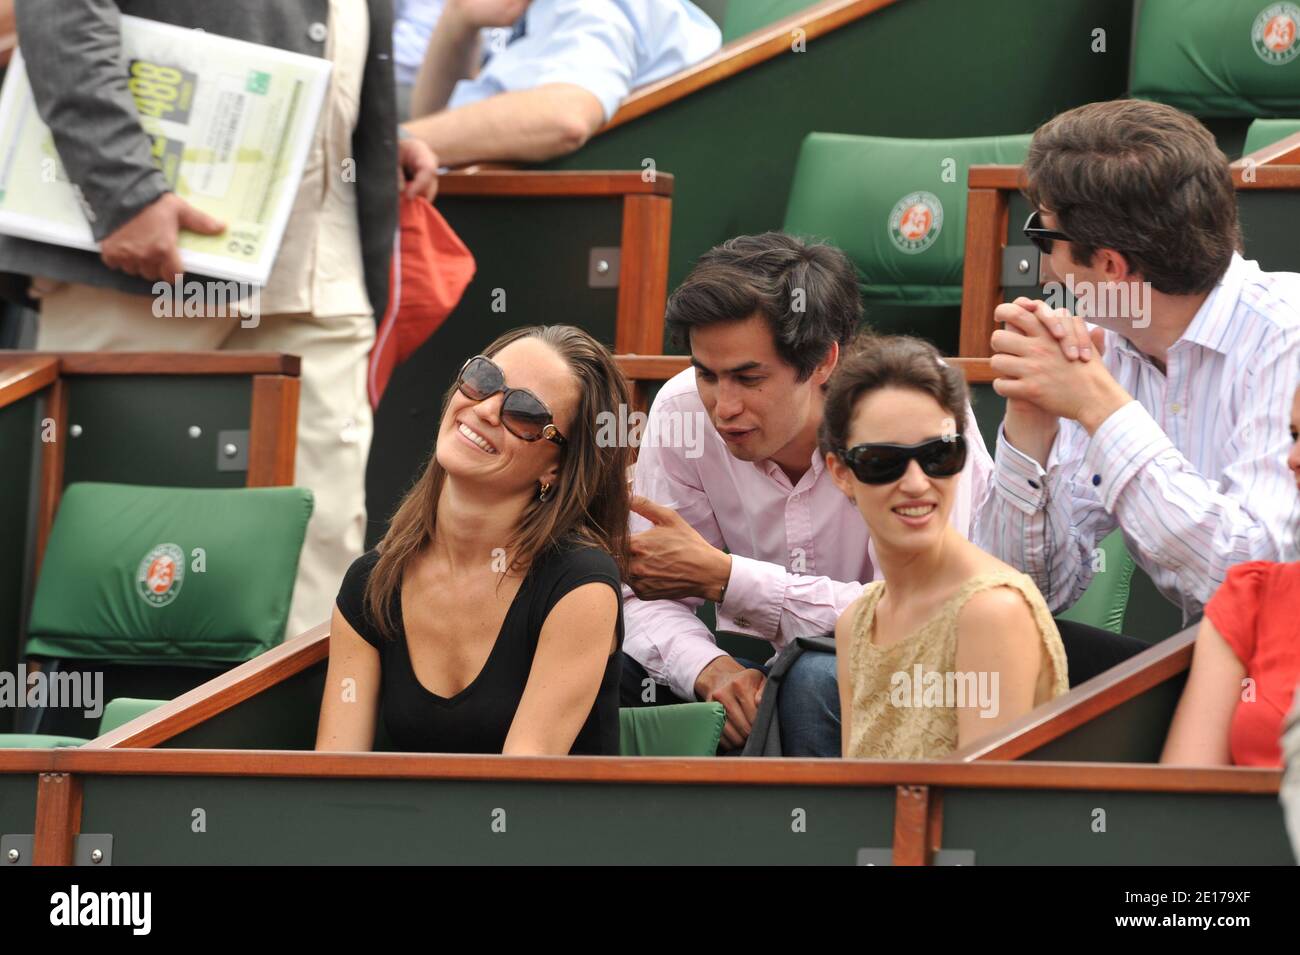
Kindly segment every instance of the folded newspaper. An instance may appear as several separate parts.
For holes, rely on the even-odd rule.
[[[263,286],[269,277],[309,151],[328,82],[328,60],[131,16],[122,16],[122,44],[128,84],[154,157],[170,188],[192,205],[226,223],[226,232],[212,237],[184,231],[180,235],[181,258],[186,270]],[[60,163],[50,131],[38,115],[20,49],[10,66],[0,96],[0,233],[87,250],[97,249],[79,192]]]

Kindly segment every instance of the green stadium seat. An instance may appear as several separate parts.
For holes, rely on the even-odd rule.
[[[293,487],[221,489],[151,487],[83,482],[66,487],[49,539],[32,609],[25,656],[40,662],[51,686],[71,670],[103,676],[103,696],[173,696],[282,642],[301,547],[312,505],[311,492]],[[22,732],[73,737],[87,735],[94,727],[81,709],[64,706],[25,708]],[[125,702],[117,712],[132,710]]]
[[[1116,530],[1102,540],[1094,564],[1094,573],[1088,588],[1074,605],[1058,616],[1066,620],[1086,624],[1118,634],[1122,632],[1135,568],[1135,563],[1126,548],[1121,531]]]
[[[1300,7],[1292,3],[1275,3],[1264,0],[1141,0],[1135,13],[1130,92],[1133,97],[1166,103],[1201,117],[1300,116]]]
[[[620,756],[715,756],[725,722],[725,711],[721,704],[710,702],[627,708],[620,709]]]
[[[101,718],[98,733],[101,736],[116,729],[164,704],[166,700],[157,700],[120,697],[108,703]]]
[[[947,139],[909,139],[813,132],[803,139],[782,227],[792,234],[828,241],[846,252],[859,270],[869,322],[880,332],[914,334],[928,339],[947,354],[957,354],[966,223],[967,171],[974,164],[1018,164],[1026,158],[1030,135]]]
[[[1291,135],[1300,132],[1300,119],[1255,119],[1248,128],[1242,154],[1248,154],[1274,144]]]

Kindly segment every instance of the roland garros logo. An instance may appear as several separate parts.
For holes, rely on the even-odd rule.
[[[1265,62],[1272,65],[1283,65],[1296,59],[1300,54],[1300,39],[1297,34],[1300,27],[1300,6],[1290,2],[1280,2],[1266,7],[1255,19],[1251,34],[1252,45],[1258,56]]]
[[[136,577],[137,591],[146,602],[155,607],[164,607],[177,597],[182,586],[185,572],[184,554],[179,546],[171,543],[164,543],[156,546],[146,554],[140,563]]]
[[[922,190],[905,196],[896,203],[891,212],[888,222],[888,229],[891,240],[898,249],[907,254],[917,254],[932,246],[941,231],[943,220],[942,202],[933,194]]]

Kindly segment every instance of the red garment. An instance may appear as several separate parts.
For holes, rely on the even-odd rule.
[[[428,201],[421,198],[401,198],[399,209],[399,235],[394,245],[390,275],[390,292],[387,312],[380,325],[370,359],[368,389],[372,408],[376,408],[395,367],[408,358],[436,331],[458,303],[475,272],[476,264],[471,253],[445,220]]]
[[[1289,711],[1300,676],[1300,563],[1277,563],[1254,560],[1231,568],[1224,582],[1207,605],[1205,613],[1245,667],[1248,678],[1254,681],[1254,700],[1249,699],[1248,687],[1243,687],[1241,700],[1234,711],[1230,733],[1230,752],[1234,765],[1281,767],[1280,733],[1284,718]]]

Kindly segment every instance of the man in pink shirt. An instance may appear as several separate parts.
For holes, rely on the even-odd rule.
[[[667,382],[653,402],[635,470],[633,561],[624,591],[625,645],[624,705],[701,700],[719,701],[728,712],[722,748],[738,750],[750,733],[766,678],[765,671],[725,654],[694,610],[708,599],[716,602],[718,628],[767,640],[779,651],[799,637],[833,632],[837,617],[878,574],[866,523],[832,481],[816,448],[826,383],[863,317],[856,270],[842,251],[773,232],[732,239],[705,254],[668,302],[666,319],[675,339],[690,350],[693,366]],[[783,753],[793,756],[838,756],[841,751],[834,657],[814,652],[801,657],[783,680],[779,707]],[[993,464],[968,408],[969,457],[951,520],[965,535],[990,486]]]

